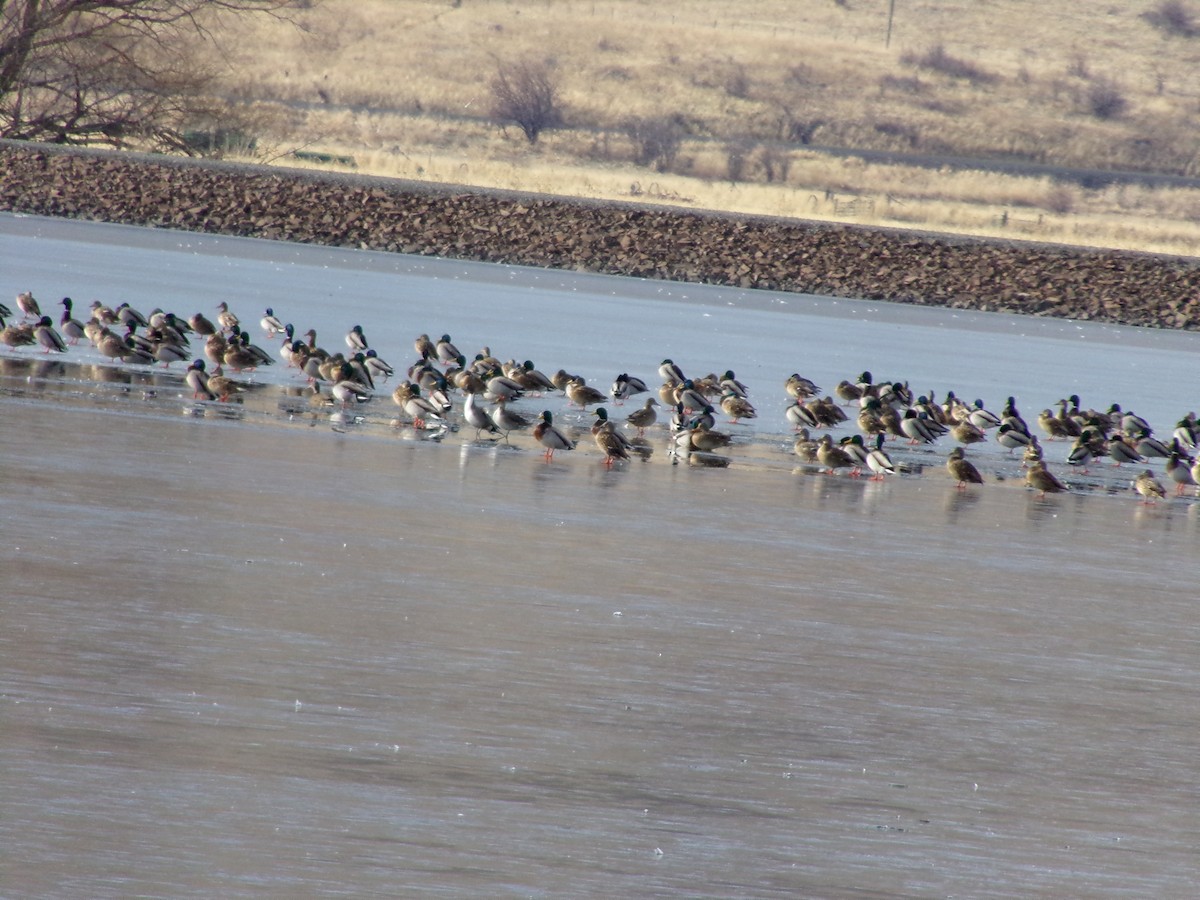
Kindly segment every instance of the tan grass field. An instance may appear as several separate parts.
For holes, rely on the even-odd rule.
[[[1162,2],[1091,3],[1021,0],[897,1],[888,43],[888,0],[680,0],[321,0],[293,13],[291,22],[258,19],[224,42],[220,93],[235,104],[227,123],[256,137],[256,158],[282,165],[352,166],[369,174],[604,199],[637,199],[689,207],[1195,255],[1200,243],[1200,190],[1123,185],[1092,188],[1048,177],[891,165],[821,151],[829,147],[948,156],[999,157],[1067,167],[1132,169],[1200,177],[1200,39],[1155,26],[1148,18]],[[554,77],[565,122],[530,145],[518,128],[493,123],[491,82],[499,67],[523,61],[545,63]],[[685,135],[669,166],[637,165],[626,121],[678,122]],[[1097,114],[1097,98],[1117,98],[1116,109]],[[730,173],[734,146],[744,159],[741,173]]]

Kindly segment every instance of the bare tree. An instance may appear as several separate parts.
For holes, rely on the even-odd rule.
[[[546,63],[527,60],[518,62],[498,64],[497,72],[491,82],[492,104],[492,115],[501,124],[515,123],[521,128],[530,144],[536,143],[542,130],[562,124],[562,114],[558,100],[558,85],[553,73]]]
[[[295,4],[295,0],[0,0],[0,137],[73,144],[122,145],[136,139],[158,149],[187,150],[182,130],[189,115],[212,118],[218,112],[202,93],[211,76],[194,51],[199,42],[210,41],[223,15],[253,13],[278,13]]]

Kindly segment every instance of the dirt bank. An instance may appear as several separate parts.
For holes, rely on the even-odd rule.
[[[1200,260],[1012,242],[994,242],[912,232],[686,211],[631,204],[603,203],[386,180],[64,149],[0,141],[0,210],[368,249],[764,289],[1095,320],[1169,328],[1200,329]]]

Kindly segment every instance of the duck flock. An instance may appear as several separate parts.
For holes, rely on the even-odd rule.
[[[1168,481],[1177,496],[1200,493],[1200,462],[1194,457],[1200,429],[1193,411],[1178,420],[1169,438],[1157,435],[1146,420],[1114,403],[1102,410],[1082,409],[1078,395],[1065,398],[1027,422],[1011,396],[997,413],[978,400],[965,402],[949,391],[941,402],[930,395],[914,396],[906,381],[877,380],[865,372],[841,381],[830,395],[798,372],[785,379],[785,417],[795,436],[791,450],[807,467],[825,474],[884,479],[910,470],[898,449],[951,445],[944,457],[944,470],[960,490],[985,481],[966,448],[990,439],[1020,460],[1027,485],[1041,495],[1068,491],[1068,484],[1052,471],[1041,441],[1062,442],[1067,448],[1060,465],[1085,475],[1090,467],[1132,465],[1139,469],[1130,487],[1144,504],[1166,498]],[[717,427],[722,416],[734,427],[759,417],[748,388],[732,371],[689,378],[671,358],[662,361],[657,385],[628,373],[617,374],[606,393],[562,369],[547,376],[530,361],[499,361],[486,346],[469,361],[446,333],[436,340],[423,333],[414,339],[415,360],[389,395],[403,417],[417,429],[475,428],[475,439],[509,441],[512,433],[529,431],[549,462],[556,453],[576,449],[576,438],[558,426],[550,409],[535,415],[520,410],[520,401],[561,393],[568,407],[592,415],[591,436],[607,467],[652,454],[651,429],[667,433],[669,457],[715,466],[728,461],[719,453],[736,442],[734,431]],[[260,346],[226,302],[218,304],[212,319],[198,312],[186,317],[158,309],[144,315],[125,302],[113,308],[93,300],[85,318],[77,318],[72,299],[62,298],[57,326],[29,291],[16,295],[16,312],[0,302],[0,342],[11,349],[40,348],[43,353],[66,353],[85,342],[114,364],[169,367],[185,363],[184,384],[198,402],[231,403],[252,386],[240,376],[281,361],[305,379],[310,405],[346,409],[374,401],[396,371],[370,346],[362,325],[354,325],[344,334],[345,351],[320,348],[315,329],[299,334],[267,308],[256,323],[266,342],[279,342],[273,353]],[[607,406],[623,406],[628,399],[639,405],[616,421]]]

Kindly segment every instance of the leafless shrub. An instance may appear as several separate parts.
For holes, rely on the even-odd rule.
[[[890,137],[896,138],[910,148],[917,148],[920,142],[920,135],[917,127],[904,122],[884,120],[874,123],[874,129],[880,134]]]
[[[749,95],[751,82],[744,66],[740,64],[734,64],[725,79],[724,88],[729,96],[740,99],[746,99]]]
[[[727,142],[725,146],[726,165],[728,178],[732,182],[737,182],[743,180],[750,155],[754,148],[753,142],[742,137]]]
[[[1170,35],[1185,37],[1195,37],[1198,31],[1192,12],[1181,0],[1163,0],[1155,7],[1141,15],[1151,25]]]
[[[1042,201],[1043,206],[1049,211],[1059,215],[1067,215],[1073,211],[1075,202],[1075,195],[1066,185],[1056,184],[1048,190]]]
[[[1085,98],[1086,107],[1091,114],[1098,119],[1107,120],[1118,118],[1125,110],[1128,104],[1121,87],[1111,79],[1101,78],[1091,83],[1088,87]]]
[[[921,94],[926,91],[926,85],[917,76],[896,76],[888,74],[879,78],[879,85],[881,94],[891,91],[899,93],[912,95]]]
[[[492,100],[491,112],[494,119],[502,125],[513,123],[520,127],[530,144],[536,143],[542,131],[562,124],[563,118],[559,105],[557,81],[549,65],[541,61],[525,60],[516,62],[498,64],[497,71],[490,84]]]
[[[674,163],[679,153],[686,130],[683,118],[679,114],[663,117],[636,117],[626,120],[623,126],[623,130],[633,144],[635,162],[641,166],[653,167],[656,171],[663,172],[668,170]]]
[[[950,77],[963,79],[978,84],[990,83],[996,80],[996,76],[979,67],[970,61],[950,55],[941,44],[937,44],[920,54],[905,53],[900,60],[904,63],[919,68],[938,72]]]
[[[763,171],[763,176],[768,183],[785,182],[790,171],[791,157],[787,151],[777,146],[763,145],[758,151],[757,160]]]

